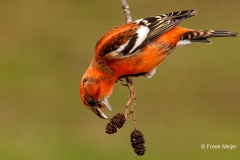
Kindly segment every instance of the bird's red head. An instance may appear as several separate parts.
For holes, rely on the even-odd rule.
[[[113,84],[109,84],[109,81],[103,80],[97,74],[93,74],[93,72],[89,70],[87,70],[87,71],[84,75],[80,83],[80,95],[83,103],[86,107],[87,108],[92,111],[101,118],[105,119],[109,119],[102,111],[101,109],[106,108],[111,111],[112,111],[112,108],[108,102],[108,100],[112,92]],[[95,76],[90,76],[93,75]]]

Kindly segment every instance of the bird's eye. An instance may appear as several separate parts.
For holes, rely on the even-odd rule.
[[[94,106],[95,104],[95,102],[91,100],[87,101],[86,100],[86,104],[89,106]]]

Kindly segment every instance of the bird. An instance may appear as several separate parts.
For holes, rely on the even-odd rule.
[[[176,48],[196,42],[211,44],[212,42],[207,38],[220,37],[237,37],[238,33],[224,30],[196,30],[177,26],[183,21],[196,15],[197,10],[193,9],[194,10],[185,10],[152,16],[125,23],[113,28],[104,34],[98,41],[95,47],[95,52],[90,65],[83,76],[80,82],[80,96],[82,101],[86,108],[92,111],[101,118],[105,119],[109,119],[101,109],[106,109],[114,111],[109,103],[109,98],[113,92],[113,88],[116,81],[122,78],[131,76],[134,77],[141,76],[151,78],[156,73],[156,69],[163,60],[167,58],[170,53]]]

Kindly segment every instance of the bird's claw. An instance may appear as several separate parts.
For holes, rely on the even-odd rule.
[[[127,76],[126,81],[127,83],[131,85],[133,85],[133,81],[131,76],[130,78],[128,77]]]
[[[129,86],[127,84],[121,83],[123,86]]]
[[[116,83],[119,81],[123,82],[123,79],[121,78],[117,78],[119,79],[115,80],[115,84]]]

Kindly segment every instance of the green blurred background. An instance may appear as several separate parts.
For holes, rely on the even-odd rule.
[[[147,151],[143,157],[139,157],[134,153],[130,143],[130,134],[133,129],[131,116],[122,129],[116,134],[108,136],[105,132],[105,127],[108,121],[99,118],[84,107],[79,97],[79,82],[93,57],[95,44],[101,35],[113,27],[126,21],[121,7],[120,0],[90,1],[85,0],[65,0],[61,1],[53,0],[25,0],[21,1],[13,0],[1,0],[0,5],[0,160],[37,160],[112,159],[116,160],[129,159],[157,159],[170,160],[177,159],[181,160],[192,159],[196,160],[209,159],[240,159],[240,45],[240,38],[226,38],[212,39],[213,45],[196,44],[175,50],[167,60],[159,67],[155,76],[151,79],[139,78],[134,80],[134,85],[137,89],[137,103],[135,110],[137,121],[137,126],[145,135]],[[189,9],[198,9],[198,16],[183,22],[181,26],[198,29],[219,29],[240,32],[240,19],[239,0],[217,1],[184,0],[180,1],[172,0],[167,1],[159,0],[127,0],[130,6],[133,19],[174,11]],[[129,98],[128,89],[117,83],[110,101],[116,113],[104,112],[110,117],[119,112],[124,112],[124,105]],[[200,148],[200,144],[231,144],[238,145],[236,150],[209,150]]]

